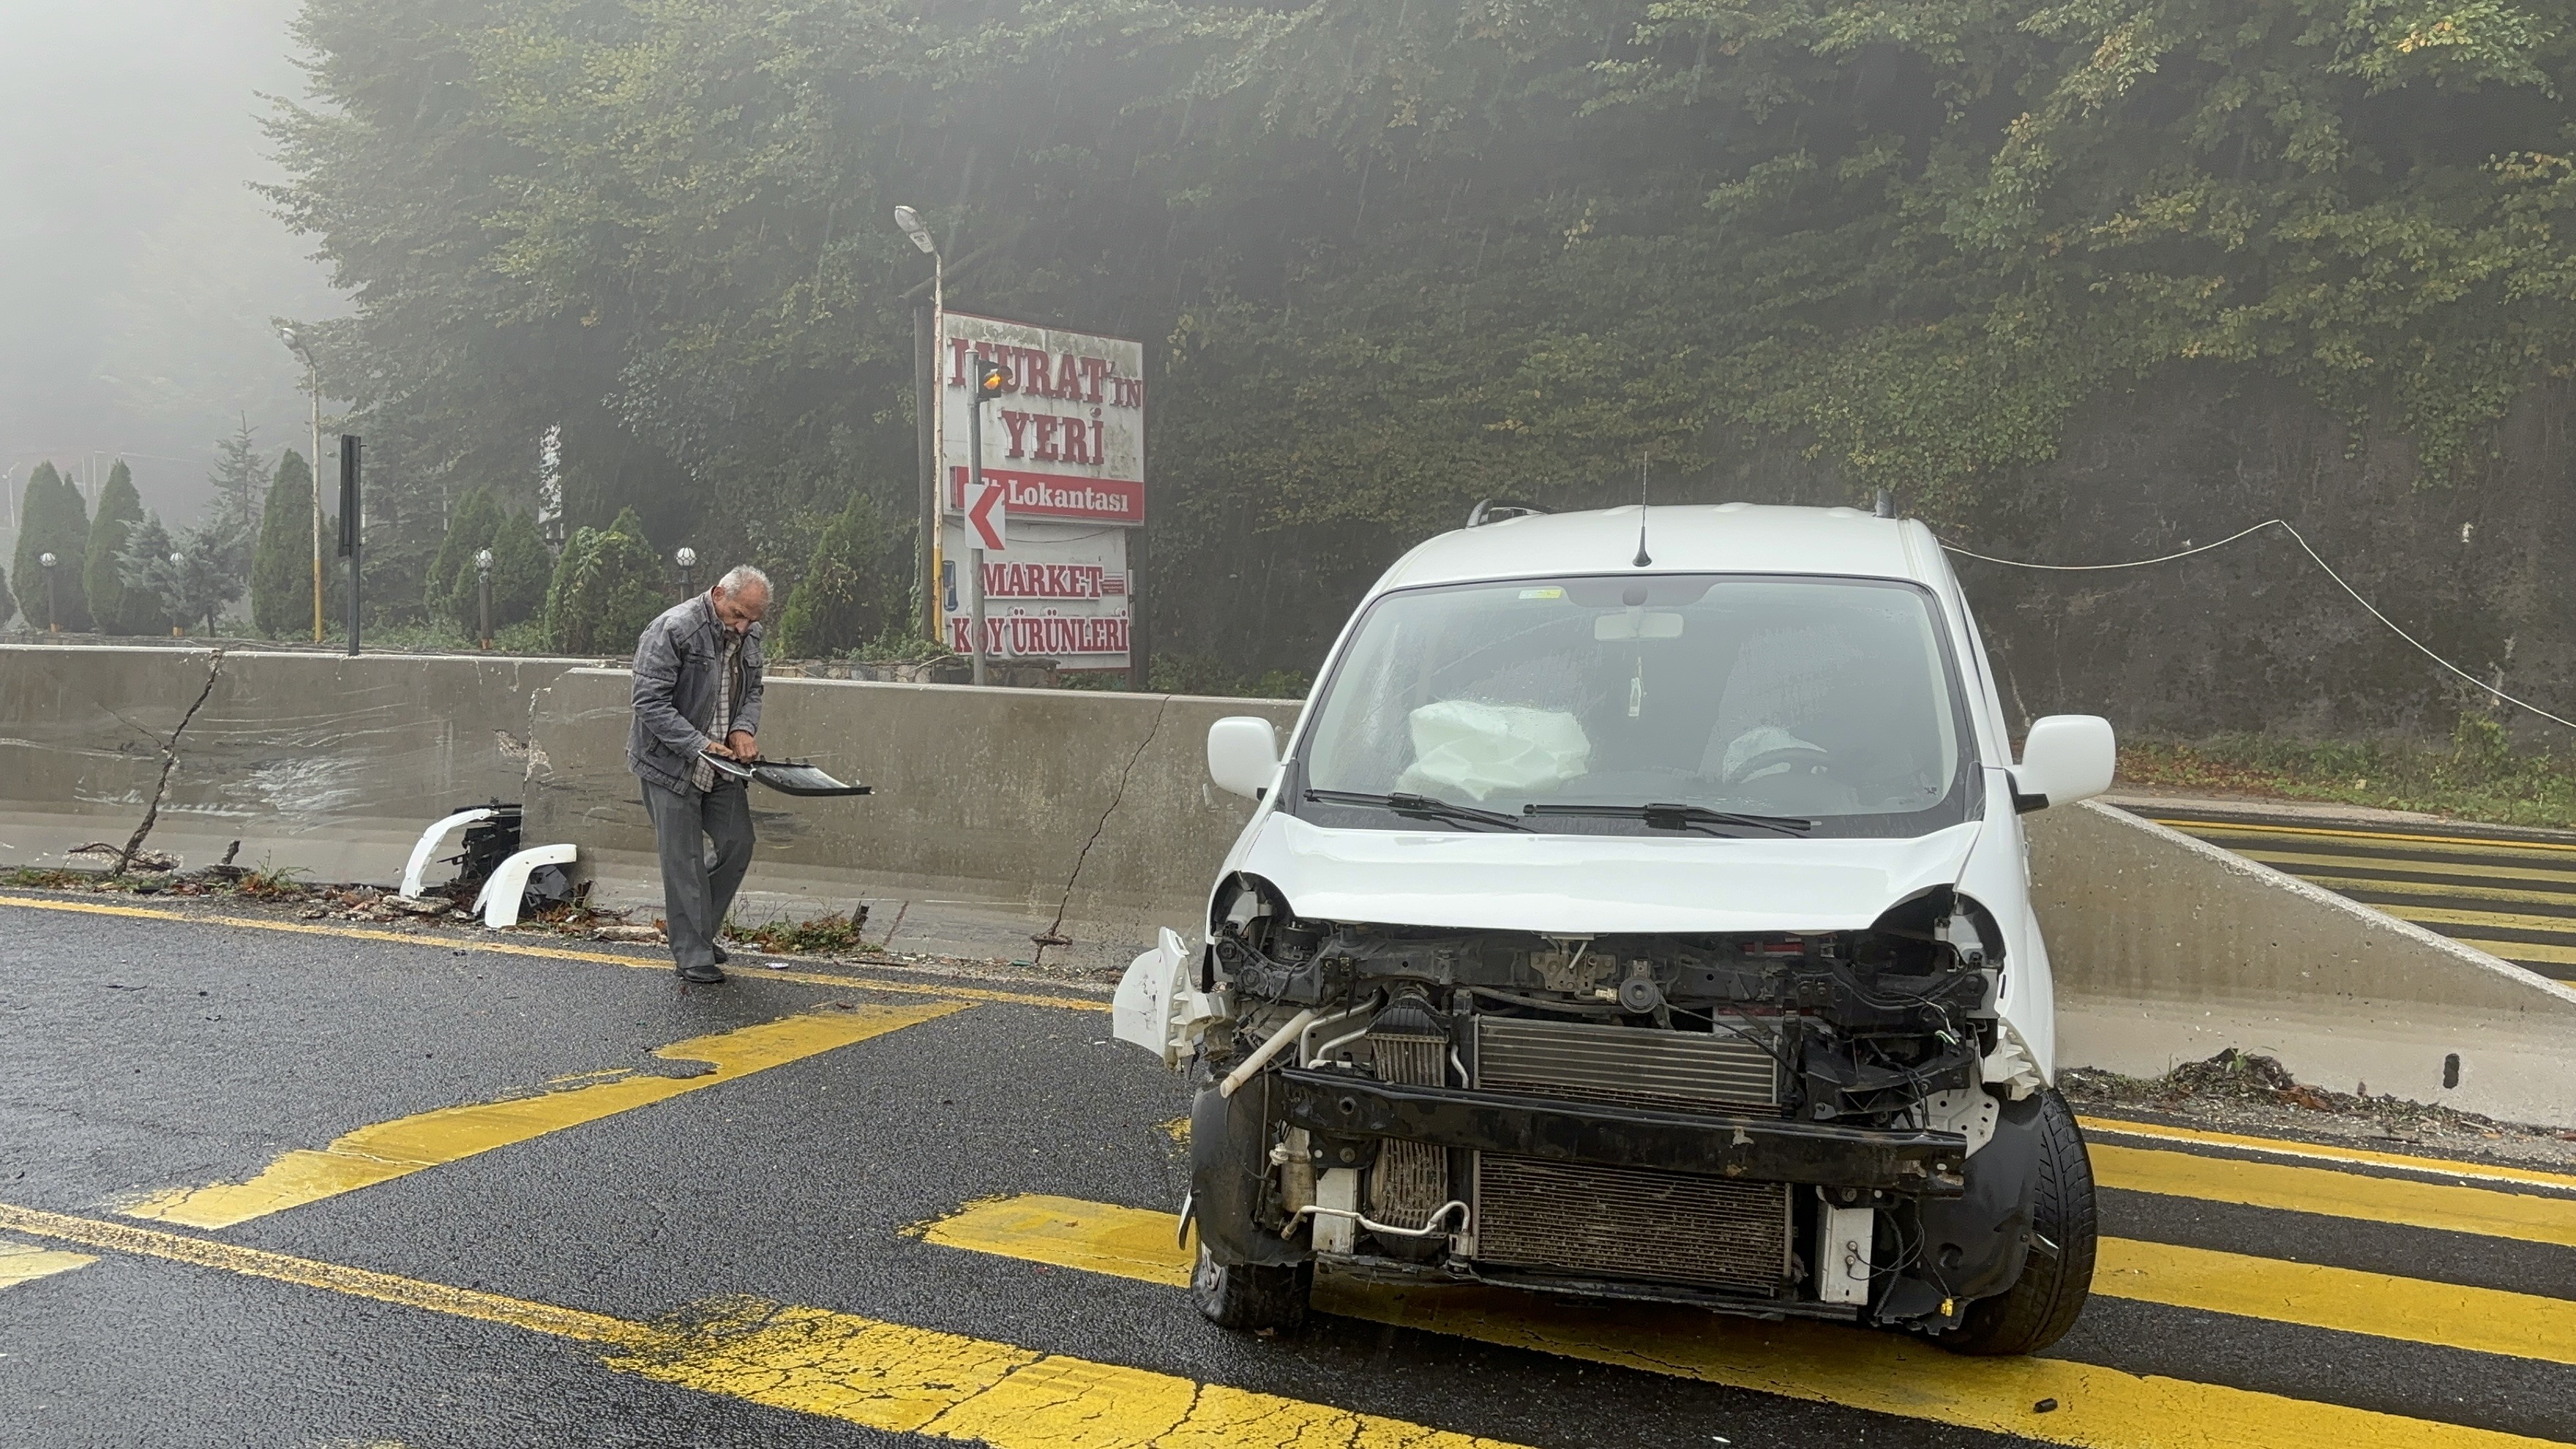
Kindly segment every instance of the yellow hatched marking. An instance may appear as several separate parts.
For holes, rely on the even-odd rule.
[[[2505,904],[2542,905],[2576,905],[2576,882],[2572,882],[2566,891],[2555,893],[2447,883],[2437,884],[2375,880],[2310,873],[2301,873],[2309,882],[2344,893],[2363,892],[2410,894],[2460,901],[2490,901]],[[2576,930],[2576,918],[2558,917],[2569,929]],[[2393,909],[2391,903],[2365,902],[2380,910]]]
[[[2096,1294],[2499,1355],[2576,1364],[2576,1303],[2551,1298],[2158,1243],[2103,1238],[2092,1291]]]
[[[2230,846],[2231,853],[2297,874],[2374,867],[2460,880],[2515,880],[2543,884],[2561,884],[2566,889],[2576,892],[2576,863],[2555,868],[2538,868],[2406,859],[2401,857],[2303,854]],[[2439,888],[2432,882],[2415,882],[2428,889]]]
[[[2576,937],[2576,918],[2393,904],[2369,903],[2371,909],[2422,924],[2462,925],[2551,932]]]
[[[2467,937],[2453,937],[2457,942],[2505,959],[2556,964],[2576,964],[2576,946],[2558,944],[2485,940]]]
[[[91,1255],[51,1249],[17,1240],[0,1239],[0,1290],[89,1265],[98,1260]]]
[[[2150,1122],[2082,1116],[2077,1121],[2088,1139],[2108,1135],[2250,1150],[2272,1155],[2328,1162],[2396,1168],[2464,1181],[2576,1190],[2576,1175],[2533,1169],[2391,1153],[2373,1149],[2195,1129]]]
[[[167,921],[451,949],[461,946],[477,952],[595,963],[667,972],[669,964],[644,957],[502,940],[468,940],[456,937],[191,913],[162,909],[0,896],[0,906]],[[748,979],[790,981],[802,984],[973,1001],[1047,1006],[1073,1010],[1108,1011],[1106,1002],[1041,994],[811,972],[764,969],[734,973]]]
[[[2411,847],[2424,846],[2445,854],[2488,852],[2499,854],[2576,854],[2576,843],[2488,839],[2250,823],[2159,819],[2155,822],[2184,833],[2211,831],[2235,834],[2358,839],[2392,842]]]
[[[1222,1449],[1249,1444],[1374,1449],[1515,1449],[1505,1443],[1323,1405],[823,1310],[741,1299],[721,1301],[685,1322],[650,1324],[259,1250],[220,1241],[0,1204],[0,1227],[114,1252],[145,1255],[610,1347],[609,1367],[706,1392],[881,1429],[1013,1449]]]
[[[1965,1359],[1911,1339],[1814,1323],[1758,1323],[1663,1306],[1596,1306],[1478,1286],[1393,1287],[1326,1275],[1318,1280],[1314,1304],[1324,1312],[1645,1372],[2093,1449],[2150,1449],[2187,1443],[2197,1449],[2336,1449],[2365,1442],[2491,1449],[2548,1442],[2497,1432],[2053,1359]],[[1174,1215],[1059,1198],[1023,1198],[976,1204],[922,1231],[928,1242],[1171,1285],[1187,1282],[1185,1250],[1174,1246]],[[2142,1256],[2136,1296],[2175,1302],[2197,1286],[2181,1266]],[[2316,1313],[2348,1317],[2353,1304],[2330,1293]],[[2040,1415],[2034,1405],[2056,1399],[2056,1411]]]
[[[710,1062],[715,1070],[691,1078],[629,1073],[570,1089],[497,1102],[450,1107],[358,1128],[321,1150],[291,1150],[251,1180],[162,1193],[124,1210],[129,1217],[219,1229],[693,1092],[965,1009],[961,1002],[897,1006],[870,1005],[846,1012],[802,1015],[675,1043],[654,1052],[662,1060]]]
[[[2576,1201],[2470,1187],[2354,1175],[2324,1169],[2220,1158],[2096,1143],[2089,1148],[2096,1182],[2104,1187],[2576,1247]]]

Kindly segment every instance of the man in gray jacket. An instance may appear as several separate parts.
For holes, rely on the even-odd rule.
[[[750,863],[754,840],[746,783],[712,763],[758,759],[757,732],[763,692],[762,617],[770,601],[770,580],[756,568],[740,565],[727,573],[713,588],[662,613],[641,633],[634,663],[629,761],[642,783],[642,799],[655,830],[664,886],[667,933],[679,977],[692,983],[722,983],[725,954],[715,941]]]

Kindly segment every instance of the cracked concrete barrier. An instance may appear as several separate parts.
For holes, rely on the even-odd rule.
[[[2340,1091],[2367,1090],[2522,1121],[2576,1125],[2576,990],[2242,857],[2097,801],[2029,816],[2034,904],[2048,942],[2058,993],[2060,1062],[2150,1076],[2230,1047],[2276,1056],[2301,1080]]]
[[[228,651],[211,695],[187,729],[149,847],[178,854],[191,867],[215,863],[231,840],[243,842],[237,864],[294,867],[316,878],[393,880],[421,826],[460,805],[519,798],[531,698],[577,660]],[[204,687],[212,651],[166,647],[0,645],[0,860],[3,864],[52,863],[70,846],[101,839],[121,843],[141,815],[160,774],[159,746]]]
[[[1149,942],[1154,927],[1195,925],[1216,868],[1252,806],[1207,784],[1204,744],[1208,726],[1225,715],[1258,714],[1287,728],[1299,705],[1289,701],[775,678],[766,683],[761,739],[767,754],[809,760],[840,777],[869,783],[878,793],[858,798],[794,798],[754,788],[755,823],[761,842],[751,886],[845,903],[854,895],[907,897],[941,906],[990,906],[1089,944]],[[624,757],[632,676],[623,669],[575,669],[564,674],[537,700],[526,831],[528,840],[573,840],[597,867],[627,882],[654,877],[652,835]]]

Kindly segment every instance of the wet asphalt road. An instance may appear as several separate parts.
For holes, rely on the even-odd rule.
[[[0,912],[0,1443],[39,1445],[767,1445],[991,1442],[1048,1449],[1101,1443],[1284,1443],[1275,1422],[1165,1433],[1146,1399],[1153,1384],[1250,1389],[1311,1417],[1300,1443],[1435,1443],[1405,1425],[1537,1446],[2011,1444],[1994,1424],[2059,1444],[2576,1442],[2576,1325],[2551,1316],[2576,1297],[2576,1189],[2493,1191],[2538,1226],[2516,1236],[2359,1220],[2331,1202],[2338,1184],[2426,1181],[2402,1169],[2299,1169],[2316,1211],[2253,1206],[2168,1189],[2104,1191],[2105,1235],[2387,1276],[2338,1279],[2339,1329],[2165,1301],[2098,1296],[2038,1380],[1929,1353],[1922,1406],[1883,1413],[1905,1383],[1855,1390],[1847,1365],[1776,1376],[1766,1393],[1675,1370],[1654,1372],[1342,1317],[1274,1341],[1233,1337],[1203,1324],[1170,1286],[926,1242],[910,1231],[977,1201],[1034,1193],[1169,1212],[1185,1185],[1184,1151],[1163,1128],[1186,1107],[1178,1082],[1110,1035],[1096,997],[1061,1005],[974,998],[919,977],[902,993],[742,971],[726,987],[681,989],[665,971],[468,949],[35,908],[17,894]],[[213,1229],[128,1216],[158,1193],[256,1178],[280,1159],[377,1123],[633,1075],[686,1079],[697,1068],[651,1055],[669,1044],[776,1021],[947,1002],[960,1008],[609,1114]],[[697,1350],[606,1346],[528,1317],[549,1306],[665,1346],[746,1297],[899,1326],[870,1355],[714,1363]],[[989,1429],[963,1416],[883,1429],[887,1373],[957,1398],[955,1358],[1006,1346],[1106,1367],[1071,1418],[1014,1412]],[[2531,1347],[2498,1352],[2492,1326],[2529,1314]],[[2080,1385],[2049,1414],[2022,1400],[2031,1383]],[[1878,1352],[1888,1336],[1831,1329],[1859,1353]],[[1402,1421],[1354,1434],[1332,1410]],[[2523,1296],[2445,1300],[2446,1284]]]

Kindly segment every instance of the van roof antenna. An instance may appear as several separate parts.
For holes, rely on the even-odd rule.
[[[1640,502],[1640,532],[1638,549],[1633,561],[1633,567],[1643,568],[1650,566],[1653,561],[1647,549],[1646,528],[1648,469],[1651,453],[1641,454],[1639,472]]]

